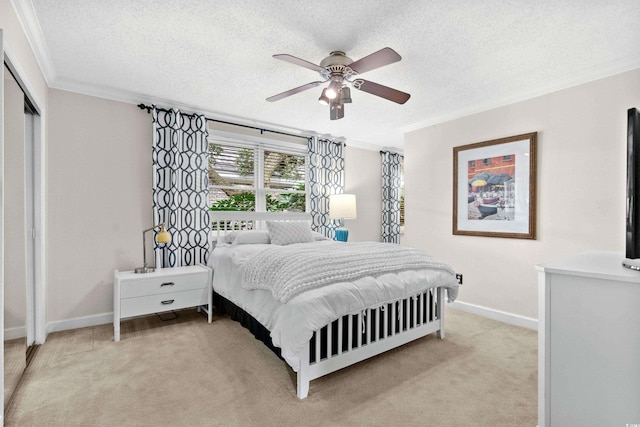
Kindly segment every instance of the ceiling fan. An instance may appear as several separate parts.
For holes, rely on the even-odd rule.
[[[288,54],[277,54],[272,57],[318,72],[322,80],[311,82],[267,98],[270,103],[312,88],[329,81],[329,85],[324,89],[318,101],[322,104],[330,106],[330,120],[336,120],[344,117],[344,104],[352,102],[350,86],[354,88],[403,105],[410,98],[410,94],[357,77],[361,74],[401,60],[400,55],[388,46],[360,59],[355,62],[342,51],[333,51],[317,65],[307,61]]]

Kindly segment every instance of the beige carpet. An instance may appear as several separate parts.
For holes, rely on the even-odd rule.
[[[9,426],[255,426],[373,425],[466,426],[536,426],[537,403],[537,334],[533,331],[508,325],[448,308],[446,339],[441,340],[432,335],[312,382],[309,397],[301,402],[295,397],[295,375],[286,365],[237,323],[225,317],[216,317],[213,324],[208,324],[203,316],[193,310],[180,311],[178,320],[162,322],[154,316],[125,321],[122,325],[122,340],[114,344],[112,325],[105,325],[51,334],[32,362],[10,408],[5,424]]]

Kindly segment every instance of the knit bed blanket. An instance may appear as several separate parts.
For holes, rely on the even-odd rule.
[[[343,243],[339,242],[318,242],[279,246],[275,245],[258,253],[241,267],[242,286],[247,289],[262,289],[269,290],[275,299],[284,303],[301,293],[335,283],[354,280],[367,276],[377,276],[388,273],[394,273],[409,270],[435,269],[445,271],[455,277],[455,272],[450,266],[429,256],[421,250],[388,243],[366,242]],[[449,300],[452,301],[451,289],[449,289]]]

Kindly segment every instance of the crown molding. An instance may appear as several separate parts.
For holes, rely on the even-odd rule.
[[[216,120],[228,121],[233,123],[282,132],[308,137],[320,136],[326,138],[343,141],[351,147],[374,151],[378,151],[380,146],[355,139],[321,133],[314,131],[290,127],[270,122],[266,122],[204,109],[197,106],[178,103],[174,101],[150,96],[146,94],[116,89],[111,87],[90,84],[62,78],[58,78],[49,85],[53,89],[62,90],[130,104],[154,104],[166,108],[173,108],[189,112],[195,112],[199,114],[203,114],[209,118]]]
[[[380,148],[380,151],[385,151],[398,154],[404,156],[404,150],[400,148],[387,146],[384,146]]]
[[[5,39],[3,45],[6,64],[7,66],[13,74],[20,87],[25,94],[25,95],[33,105],[39,115],[44,115],[44,104],[39,97],[37,92],[31,83],[27,78],[27,74],[23,68],[9,41]]]
[[[616,75],[635,70],[640,68],[640,58],[632,58],[619,61],[612,65],[594,68],[590,72],[584,73],[570,77],[559,82],[513,96],[501,98],[472,108],[459,110],[449,114],[434,117],[400,128],[402,132],[406,133],[423,128],[450,121],[475,114],[524,101],[584,84]]]
[[[345,144],[349,147],[361,149],[371,151],[379,151],[381,148],[381,146],[373,144],[363,141],[355,139],[345,138]]]
[[[56,80],[57,76],[48,47],[43,35],[41,27],[31,0],[11,0],[11,3],[25,34],[28,42],[34,54],[36,61],[40,67],[41,71],[46,82],[49,86]]]

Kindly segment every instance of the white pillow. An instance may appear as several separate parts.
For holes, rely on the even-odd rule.
[[[285,245],[299,243],[313,242],[315,238],[311,230],[309,221],[266,221],[271,243],[277,245]]]
[[[265,230],[242,230],[238,231],[234,231],[225,235],[223,238],[225,243],[229,243],[234,245],[243,244],[270,244],[270,238],[269,233]]]

